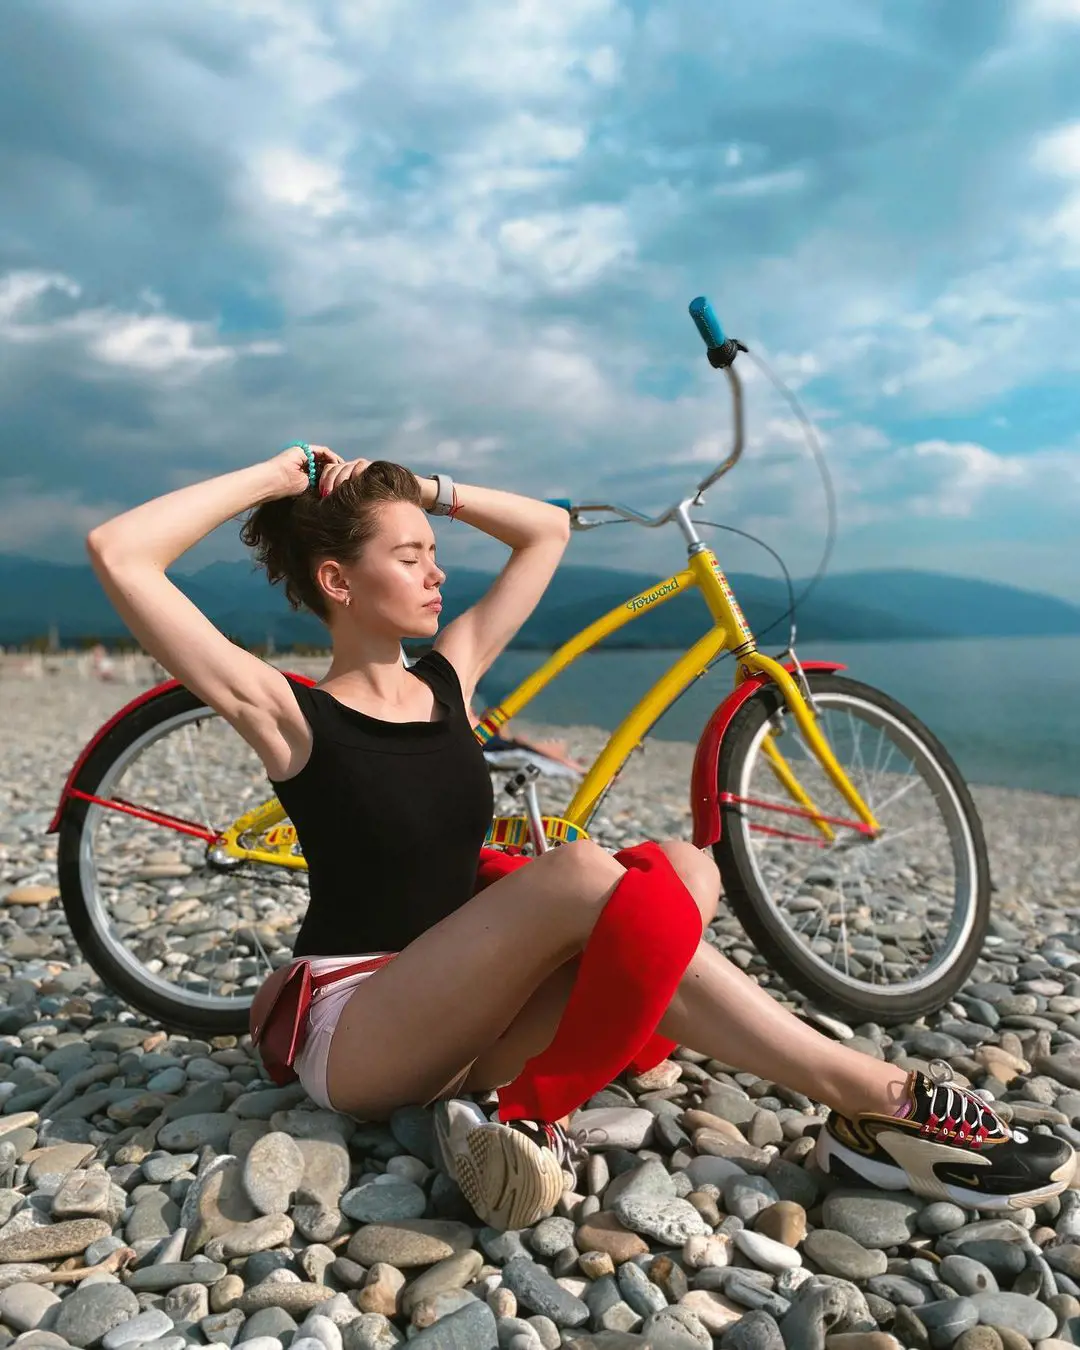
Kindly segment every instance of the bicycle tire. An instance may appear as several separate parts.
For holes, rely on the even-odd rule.
[[[58,881],[64,912],[77,945],[102,982],[130,1005],[171,1030],[199,1036],[240,1035],[247,1031],[250,1002],[236,1001],[236,1009],[207,1009],[191,1003],[178,988],[175,996],[168,995],[155,984],[139,977],[132,966],[119,959],[99,926],[96,904],[85,894],[81,864],[84,836],[91,803],[73,796],[65,803],[58,834]],[[119,757],[154,728],[181,715],[204,707],[208,716],[218,716],[186,687],[174,687],[154,696],[132,710],[107,732],[82,765],[72,787],[94,794]]]
[[[721,838],[712,848],[731,908],[765,960],[819,1009],[857,1022],[872,1021],[885,1024],[911,1020],[939,1009],[961,988],[979,957],[989,924],[991,892],[990,870],[983,828],[969,790],[951,756],[928,728],[899,702],[871,687],[839,675],[811,672],[806,675],[812,695],[827,705],[830,695],[876,709],[885,718],[901,726],[917,742],[940,777],[935,802],[952,810],[971,847],[970,921],[955,949],[946,953],[933,977],[910,989],[869,986],[856,987],[838,971],[831,974],[786,925],[763,888],[751,851],[746,813],[739,803],[724,803],[725,792],[744,797],[747,759],[766,724],[787,710],[782,694],[774,684],[763,685],[736,713],[722,743],[718,763],[718,789],[721,795]]]

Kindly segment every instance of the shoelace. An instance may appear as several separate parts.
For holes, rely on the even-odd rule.
[[[573,1168],[587,1158],[589,1146],[606,1141],[607,1136],[604,1130],[584,1128],[568,1132],[558,1124],[528,1120],[510,1121],[511,1128],[518,1128],[540,1146],[548,1148],[556,1157],[560,1165]]]
[[[1018,1132],[1013,1132],[989,1105],[971,1091],[960,1086],[952,1077],[951,1067],[944,1060],[936,1059],[930,1062],[928,1075],[934,1087],[928,1116],[921,1129],[925,1134],[960,1143],[966,1143],[977,1150],[990,1134],[1012,1135],[1020,1143],[1025,1138]]]

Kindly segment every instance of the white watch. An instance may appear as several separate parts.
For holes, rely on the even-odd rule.
[[[442,473],[435,473],[430,475],[436,483],[436,500],[428,510],[428,514],[444,516],[449,515],[453,507],[454,491],[453,479],[449,475]]]

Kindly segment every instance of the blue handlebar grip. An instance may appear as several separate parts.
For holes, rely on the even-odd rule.
[[[546,504],[550,504],[570,512],[572,508],[571,500],[567,498],[554,498],[550,499],[545,499]]]
[[[725,335],[708,299],[700,295],[689,304],[689,312],[708,349],[714,349],[722,346],[725,341]]]

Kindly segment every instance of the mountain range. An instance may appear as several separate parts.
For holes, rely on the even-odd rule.
[[[993,582],[933,572],[898,569],[854,572],[825,577],[798,608],[799,635],[802,640],[902,640],[955,637],[1080,635],[1080,607],[1059,598]],[[129,636],[88,564],[60,564],[0,554],[0,644],[19,645],[45,637],[51,627],[62,645],[74,645],[94,636],[108,642]],[[253,646],[271,639],[279,651],[296,644],[328,646],[326,628],[312,616],[290,610],[279,588],[271,587],[248,560],[213,563],[191,574],[169,571],[172,579],[224,633]],[[557,571],[539,605],[510,645],[517,649],[551,650],[602,614],[663,579],[654,574],[566,564]],[[676,598],[645,612],[602,644],[606,648],[686,648],[706,630],[710,620],[701,595]],[[752,574],[733,574],[728,578],[755,633],[772,646],[786,641],[788,596],[784,582]],[[479,598],[492,582],[492,573],[455,567],[443,587],[443,626]],[[796,597],[807,583],[795,581]]]

